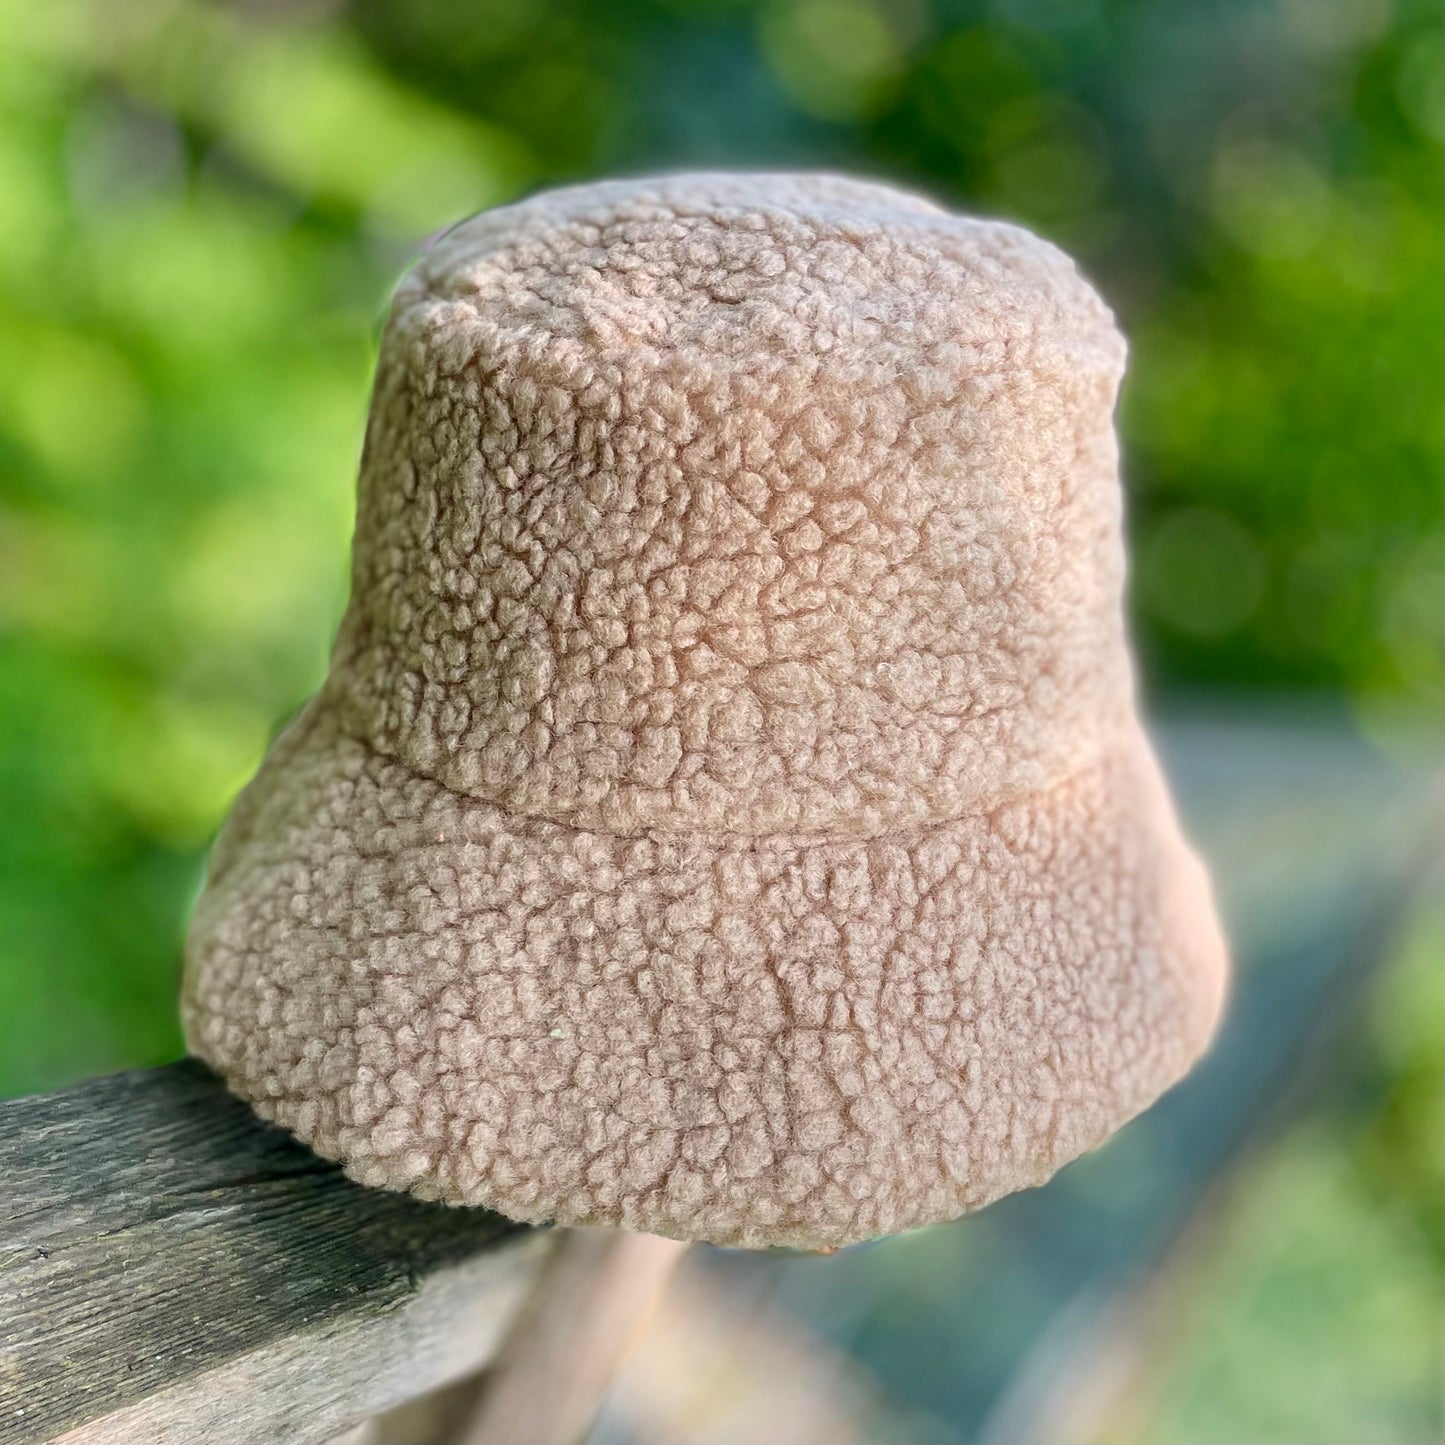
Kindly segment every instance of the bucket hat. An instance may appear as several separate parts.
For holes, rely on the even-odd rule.
[[[963,217],[881,185],[818,176],[706,174],[568,188],[474,217],[444,234],[399,287],[384,335],[361,466],[351,594],[325,684],[266,757],[220,834],[189,935],[182,1009],[189,1046],[258,1110],[363,1182],[542,1222],[604,1224],[726,1244],[831,1247],[953,1217],[1048,1176],[1155,1100],[1207,1045],[1219,1006],[1226,959],[1205,873],[1184,839],[1138,716],[1121,602],[1125,571],[1113,406],[1126,351],[1108,310],[1063,253],[1015,226]]]

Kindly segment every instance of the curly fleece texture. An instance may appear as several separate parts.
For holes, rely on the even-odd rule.
[[[446,234],[399,289],[384,339],[361,473],[352,593],[326,685],[271,752],[222,832],[191,930],[182,1008],[190,1046],[257,1107],[362,1181],[538,1221],[607,1224],[729,1244],[837,1245],[951,1217],[1044,1178],[1153,1101],[1204,1048],[1218,1013],[1225,957],[1205,875],[1181,835],[1135,711],[1121,608],[1124,567],[1112,408],[1125,350],[1107,310],[1064,255],[1016,227],[964,218],[883,187],[827,177],[702,175],[567,189],[476,217]]]

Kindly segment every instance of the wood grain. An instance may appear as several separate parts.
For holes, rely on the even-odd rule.
[[[360,1186],[251,1114],[202,1065],[190,1062],[98,1080],[61,1093],[0,1103],[0,1442],[66,1441],[147,1442],[321,1442],[365,1417],[477,1368],[489,1359],[549,1247],[549,1236],[479,1210],[455,1210]]]

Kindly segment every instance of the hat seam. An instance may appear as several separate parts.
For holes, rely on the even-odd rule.
[[[483,265],[505,271],[525,248],[558,236],[570,227],[588,227],[600,230],[610,224],[654,226],[666,223],[651,219],[628,222],[615,213],[560,218],[508,245],[483,253]],[[736,208],[739,216],[774,216],[805,228],[808,242],[837,238],[863,256],[863,237],[837,224],[825,230],[808,217],[780,206],[762,206],[752,209]],[[702,209],[686,212],[670,211],[673,221],[687,226],[690,233],[709,228],[717,232],[756,234],[726,222],[727,209]],[[434,272],[428,264],[435,254],[434,250],[423,258],[411,275],[418,277],[427,291],[440,299],[465,299],[464,291],[445,297],[434,286]],[[853,229],[869,240],[899,241],[891,228],[876,220],[859,222]],[[910,248],[917,259],[947,262],[951,259],[939,249]],[[639,238],[624,238],[607,247],[609,254],[618,249],[634,250],[639,243]],[[990,229],[990,223],[974,220],[980,230]],[[938,217],[959,220],[940,211]]]
[[[990,796],[986,804],[976,809],[901,827],[854,834],[774,831],[752,835],[716,834],[698,830],[672,831],[650,826],[631,831],[580,825],[543,814],[521,810],[494,799],[461,791],[421,770],[406,759],[382,749],[370,739],[347,728],[334,702],[317,709],[316,719],[330,718],[338,738],[358,745],[369,757],[404,770],[410,777],[464,804],[490,809],[503,818],[575,836],[583,835],[616,840],[702,846],[721,853],[742,853],[779,849],[802,851],[925,837],[980,820],[989,821],[1002,811],[1027,799],[1047,797],[1064,791],[1101,764],[1113,749],[1126,742],[1131,729],[1125,725],[1098,745],[1085,760],[1042,787],[1016,787]],[[308,727],[319,728],[321,723],[313,720]]]
[[[1019,328],[1001,309],[989,313],[995,325],[993,333],[974,337],[948,336],[948,343],[969,348],[999,343],[1011,351],[1021,347],[1030,358],[1061,346],[1072,353],[1081,348],[1100,352],[1100,370],[1107,370],[1111,353],[1106,328],[1061,327],[1056,336],[1037,324]],[[459,305],[479,327],[490,324],[480,302],[480,288],[457,289],[454,272],[449,281],[429,267],[429,255],[420,261],[397,292],[404,311],[421,302]],[[642,341],[628,346],[594,344],[590,348],[596,361],[676,357],[687,359],[688,347]],[[484,264],[504,272],[526,245],[553,235],[570,223],[562,221],[522,241],[485,253]],[[540,335],[559,341],[582,341],[542,327],[527,326],[508,332],[491,321],[492,329],[500,336],[514,337],[519,346]],[[909,246],[914,258],[946,267],[962,264],[937,246]],[[808,222],[812,243],[826,235],[844,242],[867,260],[862,238],[841,230],[825,232]],[[719,223],[717,212],[706,211],[676,218],[726,233],[730,228]],[[898,242],[888,226],[874,221],[856,227],[871,239]],[[1029,365],[1014,365],[988,374],[1027,375],[1037,370]],[[724,361],[735,360],[728,352],[692,348],[698,355]],[[998,224],[967,217],[982,231],[997,229]],[[794,221],[805,219],[778,207],[778,214]],[[404,298],[403,292],[410,287],[420,291],[416,298]],[[1088,285],[1074,268],[1074,275],[1081,288]],[[631,249],[636,242],[620,243]],[[563,275],[548,268],[548,275]],[[605,222],[582,222],[598,226]]]
[[[645,365],[653,367],[671,360],[697,371],[707,370],[699,361],[714,361],[719,372],[740,358],[726,351],[681,344],[658,345],[655,341],[639,341],[629,345],[601,344],[533,324],[506,330],[486,315],[477,295],[442,293],[420,280],[418,297],[403,306],[404,313],[427,305],[460,308],[473,325],[495,342],[510,343],[519,351],[537,343],[572,343],[594,366],[620,371]],[[1052,339],[1037,327],[1022,331],[1002,330],[995,334],[951,335],[936,342],[967,349],[998,346],[1015,359],[1011,365],[992,365],[965,374],[966,382],[1073,373],[1083,349],[1097,353],[1098,360],[1089,370],[1111,376],[1111,352],[1087,332],[1065,333]],[[793,358],[779,357],[814,371],[838,363],[839,353],[814,351]],[[860,372],[877,371],[877,358],[851,358]],[[423,318],[432,330],[437,326],[434,316]]]

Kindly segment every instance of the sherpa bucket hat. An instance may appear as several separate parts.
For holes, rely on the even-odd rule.
[[[1015,226],[959,217],[883,186],[814,176],[699,175],[569,188],[474,217],[445,234],[399,288],[385,333],[361,469],[351,597],[325,686],[277,742],[221,832],[189,937],[183,1012],[189,1045],[259,1111],[364,1182],[538,1221],[611,1225],[727,1244],[839,1245],[958,1215],[1046,1177],[1156,1099],[1205,1047],[1219,1009],[1225,957],[1205,874],[1184,841],[1135,709],[1122,610],[1121,500],[1111,415],[1125,350],[1106,308],[1062,253]]]

